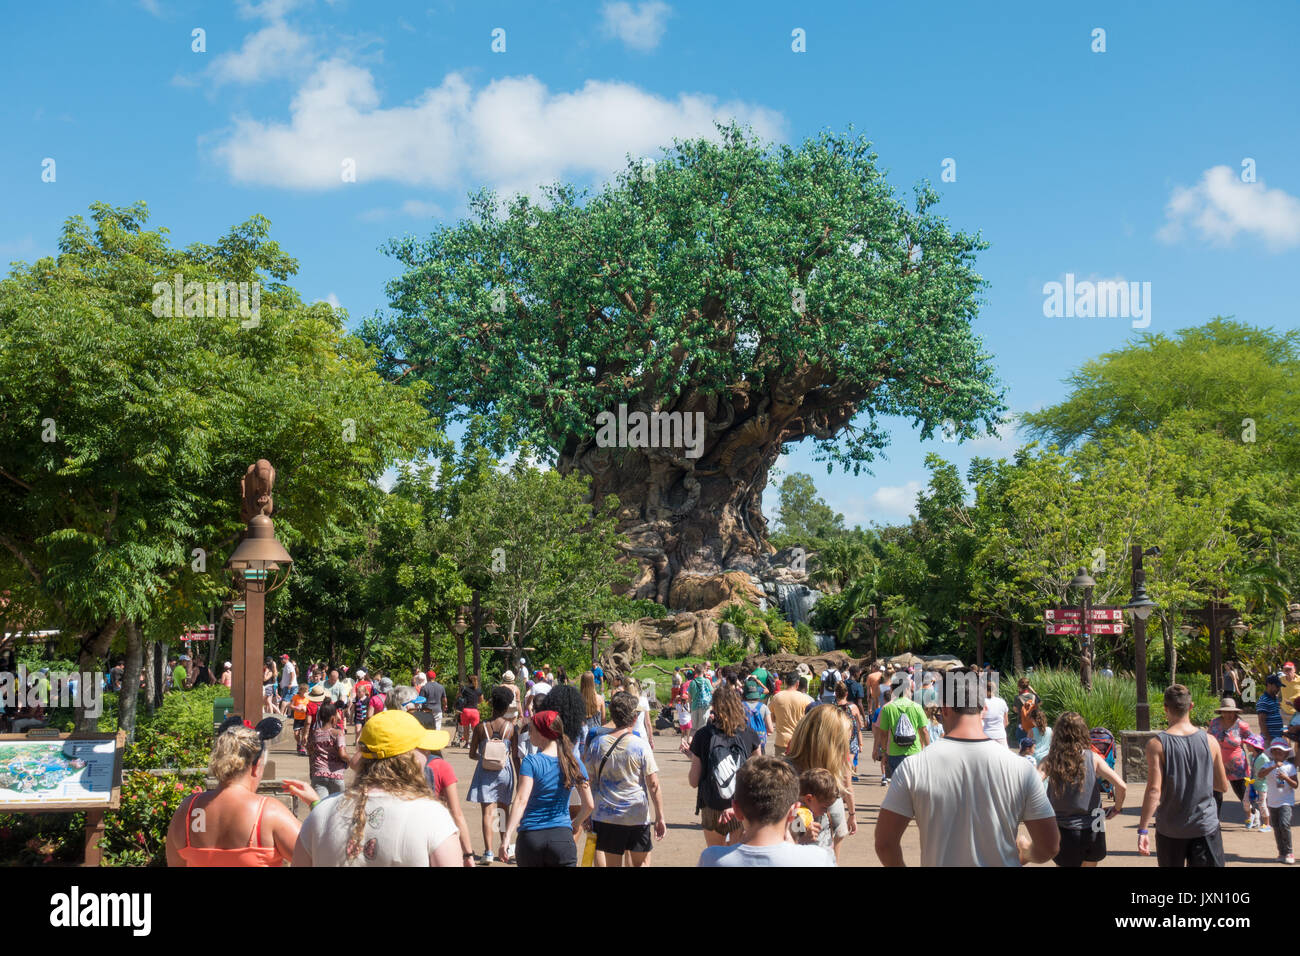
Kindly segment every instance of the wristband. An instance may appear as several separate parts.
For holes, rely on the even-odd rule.
[[[1143,828],[1139,828],[1137,832],[1140,835],[1149,835],[1149,829]]]

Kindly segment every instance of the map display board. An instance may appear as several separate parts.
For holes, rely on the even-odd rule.
[[[118,806],[121,777],[121,742],[116,734],[34,739],[13,735],[0,736],[0,812],[92,809],[112,809]]]

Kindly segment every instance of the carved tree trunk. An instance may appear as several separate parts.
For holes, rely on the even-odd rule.
[[[641,567],[627,594],[669,605],[673,581],[680,572],[718,573],[724,570],[758,571],[763,557],[772,552],[760,503],[771,467],[785,444],[807,437],[829,437],[854,415],[856,404],[839,399],[831,388],[816,388],[823,382],[820,370],[808,368],[781,381],[771,394],[756,397],[743,389],[735,389],[726,397],[699,398],[693,391],[669,409],[629,403],[629,412],[688,414],[703,425],[699,457],[685,457],[688,447],[600,447],[595,440],[579,442],[572,438],[559,454],[558,467],[563,474],[576,469],[591,477],[594,502],[614,494],[620,502],[619,528],[630,540],[626,556]]]

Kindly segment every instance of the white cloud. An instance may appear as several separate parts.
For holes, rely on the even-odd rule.
[[[1266,189],[1263,182],[1244,183],[1232,168],[1222,165],[1206,170],[1197,184],[1191,187],[1175,187],[1166,209],[1166,222],[1156,235],[1167,243],[1181,240],[1188,225],[1202,239],[1221,245],[1230,243],[1241,232],[1262,238],[1273,249],[1282,249],[1300,244],[1300,200],[1280,189]]]
[[[380,221],[400,216],[419,219],[438,218],[443,218],[445,214],[441,206],[436,203],[415,199],[407,199],[397,208],[379,207],[367,210],[359,214],[358,218],[364,221]]]
[[[881,522],[905,520],[915,509],[917,495],[925,486],[921,481],[911,480],[900,486],[883,486],[875,490],[869,498],[869,504],[872,511],[872,517]]]
[[[282,21],[277,20],[247,36],[239,50],[222,54],[215,59],[207,72],[217,86],[227,83],[253,84],[273,77],[289,75],[309,64],[312,56],[308,39]]]
[[[531,192],[541,184],[576,176],[605,176],[626,165],[626,155],[651,156],[674,138],[715,134],[714,121],[736,120],[750,125],[761,138],[779,139],[785,122],[779,113],[745,102],[720,103],[706,94],[682,94],[671,100],[620,82],[589,81],[576,92],[553,92],[533,76],[501,78],[476,91],[462,75],[453,73],[406,105],[384,107],[371,71],[335,58],[319,65],[291,102],[288,123],[237,117],[233,129],[216,135],[216,152],[234,181],[299,189],[326,189],[341,186],[344,159],[354,160],[357,182],[392,181],[414,186],[461,189],[468,182],[485,182],[504,192]]]
[[[159,0],[139,0],[139,5],[149,13],[156,17],[162,17],[162,12]]]
[[[337,296],[334,292],[330,292],[324,299],[318,300],[325,302],[335,309],[339,309],[341,307],[341,303]]]
[[[602,9],[603,20],[602,28],[604,35],[616,37],[629,47],[642,51],[650,51],[658,46],[665,32],[667,18],[673,14],[669,5],[658,0],[649,0],[634,6],[627,2],[606,2]]]

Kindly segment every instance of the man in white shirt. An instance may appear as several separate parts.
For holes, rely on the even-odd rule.
[[[1054,858],[1059,850],[1060,836],[1053,809],[1034,766],[985,734],[980,693],[975,677],[962,668],[943,673],[939,700],[945,736],[898,766],[880,809],[875,834],[876,855],[884,866],[904,866],[901,841],[909,821],[915,818],[920,834],[922,866],[1017,866],[1027,862],[1044,863]],[[1028,832],[1028,840],[1016,837],[1022,822]]]

